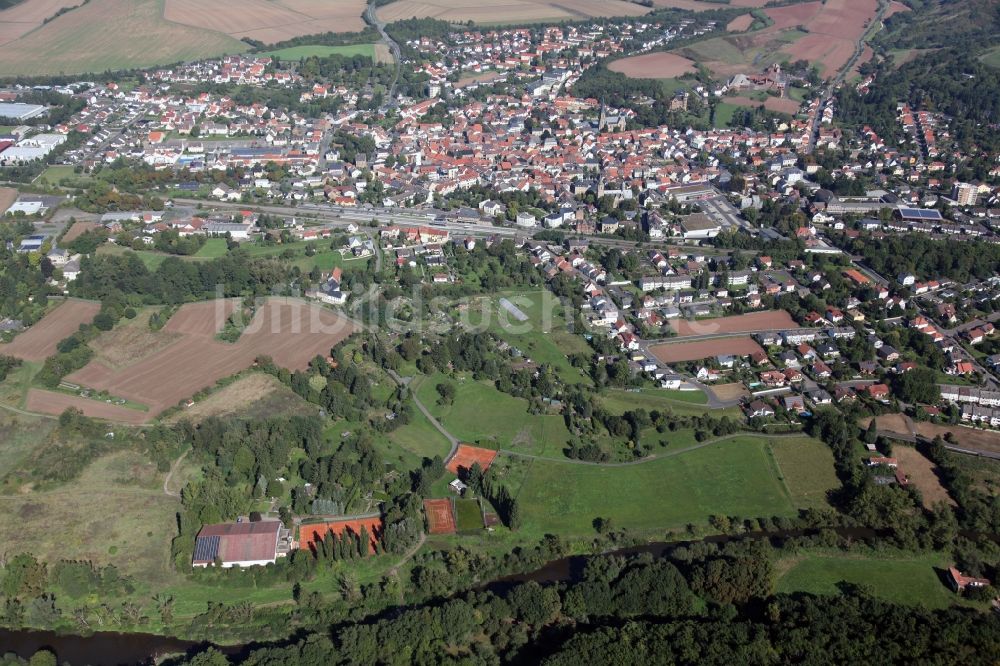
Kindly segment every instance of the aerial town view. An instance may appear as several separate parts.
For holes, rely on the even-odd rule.
[[[1000,0],[0,0],[0,666],[464,664],[549,666],[687,664],[1000,664]]]

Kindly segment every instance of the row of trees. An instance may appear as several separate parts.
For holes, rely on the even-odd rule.
[[[610,556],[589,560],[580,579],[561,586],[543,586],[533,582],[518,583],[497,592],[481,591],[414,607],[373,621],[342,623],[328,632],[307,635],[288,646],[259,648],[248,655],[247,664],[440,663],[441,654],[456,649],[455,657],[469,661],[500,663],[521,662],[556,664],[605,663],[636,664],[663,663],[770,663],[812,660],[817,645],[823,645],[824,657],[841,664],[884,660],[990,664],[1000,655],[1000,621],[995,615],[958,607],[935,611],[879,601],[857,587],[846,587],[841,596],[771,595],[771,571],[764,552],[752,546],[739,545],[688,559]],[[230,661],[211,650],[188,659],[189,664],[220,666]],[[415,574],[430,583],[431,570],[418,567]],[[887,631],[885,627],[908,627],[906,631]]]

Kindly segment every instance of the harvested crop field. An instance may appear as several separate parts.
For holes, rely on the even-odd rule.
[[[180,334],[164,330],[154,331],[150,329],[149,322],[150,316],[156,312],[156,308],[149,308],[142,311],[133,320],[123,320],[114,329],[102,333],[88,344],[95,351],[94,359],[107,367],[117,369],[126,367],[139,360],[179,339]]]
[[[705,359],[721,355],[730,355],[745,356],[763,350],[751,337],[736,336],[729,338],[721,338],[691,342],[666,343],[653,346],[650,349],[659,361],[663,363],[672,363]]]
[[[742,7],[755,8],[764,6],[768,0],[733,0],[724,4],[717,2],[698,0],[653,0],[654,6],[658,8],[673,8],[694,11],[705,11],[716,10],[727,7]]]
[[[994,452],[1000,452],[1000,432],[959,425],[943,425],[929,422],[913,421],[904,415],[896,413],[877,416],[878,428],[882,431],[899,433],[910,437],[915,429],[917,434],[928,439],[932,439],[937,436],[945,437],[950,432],[953,436],[953,442],[955,446]],[[866,418],[859,421],[860,427],[865,428],[871,420]],[[912,431],[910,425],[912,421]]]
[[[0,215],[2,215],[16,200],[18,196],[18,192],[15,188],[0,187]]]
[[[506,73],[496,72],[485,72],[478,74],[474,74],[462,76],[453,86],[457,89],[461,89],[475,84],[484,83],[490,83],[506,76]]]
[[[779,15],[783,20],[792,21],[791,25],[803,24],[810,33],[782,50],[793,60],[804,59],[820,64],[822,76],[829,76],[840,70],[850,59],[854,52],[854,44],[864,33],[870,20],[877,14],[877,0],[828,0],[822,3],[812,3],[769,9],[768,13],[777,23]],[[801,21],[802,12],[812,9],[814,13]]]
[[[947,426],[926,422],[919,422],[914,424],[919,435],[932,439],[938,435],[943,437],[950,431],[953,435],[956,446],[995,452],[1000,452],[1000,432],[978,429],[959,425]]]
[[[178,412],[168,420],[173,421],[185,420],[197,423],[209,417],[252,416],[257,414],[314,415],[318,408],[304,400],[273,376],[260,372],[254,372],[238,379],[226,386],[211,393],[208,397],[198,401],[195,405]]]
[[[69,408],[79,409],[85,416],[135,425],[145,422],[149,417],[148,413],[140,410],[107,403],[100,400],[87,398],[54,391],[33,388],[28,391],[25,406],[27,410],[42,414],[59,415]]]
[[[700,336],[733,333],[747,333],[800,328],[785,310],[770,310],[720,318],[697,320],[672,320],[670,324],[674,331],[679,337],[692,336]]]
[[[361,17],[365,7],[365,0],[341,0],[334,2],[319,0],[218,0],[208,3],[197,0],[165,0],[164,16],[168,21],[216,31],[241,39],[247,37],[267,43],[273,43],[299,36],[329,32],[355,32],[363,30],[365,25]]]
[[[455,454],[447,463],[446,468],[453,473],[458,474],[460,469],[470,469],[474,463],[478,463],[484,472],[488,469],[497,455],[497,451],[495,450],[461,444],[458,448]]]
[[[729,32],[744,32],[750,27],[753,22],[753,16],[748,13],[738,16],[727,24],[726,29]]]
[[[876,416],[877,428],[882,431],[899,433],[906,435],[911,435],[912,431],[906,416],[900,413],[884,414]],[[862,428],[866,428],[870,426],[871,418],[863,418],[859,423]]]
[[[71,74],[145,67],[247,51],[247,45],[222,33],[172,22],[163,18],[163,0],[92,0],[85,4],[0,47],[0,61],[5,75]]]
[[[14,40],[43,25],[44,21],[53,16],[62,8],[78,6],[82,0],[25,0],[16,5],[0,12],[0,45]]]
[[[787,98],[770,96],[763,102],[740,96],[726,96],[721,99],[726,103],[755,108],[762,106],[769,110],[790,115],[797,113],[801,105],[797,101]]]
[[[830,76],[846,64],[853,53],[855,42],[863,36],[868,24],[876,14],[877,0],[827,0],[823,2],[809,2],[764,9],[774,24],[763,29],[749,33],[736,33],[699,42],[679,50],[681,54],[700,61],[718,77],[727,77],[740,73],[760,71],[776,62],[806,59],[819,66],[823,76]]]
[[[892,456],[897,457],[899,468],[920,491],[924,507],[929,509],[941,501],[955,507],[956,504],[941,483],[937,471],[937,467],[928,459],[913,447],[901,445],[895,445],[892,450]]]
[[[219,342],[214,336],[236,304],[234,300],[201,302],[182,306],[161,331],[178,335],[175,341],[136,360],[125,368],[117,369],[95,360],[80,370],[66,377],[68,381],[147,405],[151,417],[204,389],[212,386],[219,380],[249,367],[258,356],[270,356],[279,367],[303,370],[316,355],[327,356],[330,350],[355,330],[354,325],[330,310],[295,299],[272,298],[261,306],[236,343]]]
[[[453,534],[457,531],[457,527],[452,503],[450,499],[425,499],[423,503],[428,525],[428,533],[433,535],[446,534]]]
[[[641,16],[649,12],[648,8],[621,0],[567,0],[563,1],[507,0],[497,3],[484,0],[400,0],[378,8],[378,18],[387,23],[413,18],[434,18],[455,23],[470,21],[483,24],[518,24],[545,21],[572,20],[590,17],[629,16]]]
[[[656,79],[674,78],[695,71],[694,63],[686,58],[673,53],[657,52],[616,60],[608,65],[609,70],[624,74],[630,78],[650,78]]]
[[[715,385],[710,387],[711,392],[715,395],[718,400],[725,401],[730,401],[740,399],[749,396],[749,392],[744,384],[736,382],[727,384]]]
[[[99,226],[96,222],[86,221],[76,221],[70,227],[61,240],[61,243],[66,244],[70,243],[77,238],[86,232],[95,229]]]
[[[100,302],[68,299],[47,314],[38,322],[16,336],[12,342],[0,345],[0,354],[11,356],[28,361],[41,361],[57,352],[56,346],[63,339],[76,332],[81,324],[90,323],[100,310]]]

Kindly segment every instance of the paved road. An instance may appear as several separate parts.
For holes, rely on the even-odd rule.
[[[376,28],[380,34],[383,42],[388,46],[394,60],[395,66],[395,71],[393,80],[388,90],[385,101],[382,107],[383,112],[397,106],[396,88],[398,83],[402,64],[401,53],[398,45],[388,34],[385,30],[385,24],[378,18],[376,8],[373,4],[368,4],[364,15],[365,21]]]
[[[392,369],[387,371],[397,384],[410,388],[410,395],[416,405],[421,412],[428,420],[449,442],[451,446],[450,450],[444,460],[446,465],[455,454],[461,441],[448,431],[429,411],[419,399],[415,389],[411,384],[419,384],[420,380],[412,383],[411,378],[401,376]]]
[[[829,82],[822,93],[822,102],[813,120],[809,143],[805,150],[806,154],[813,152],[819,135],[822,115],[822,111],[832,98],[834,92],[844,81],[847,75],[852,69],[863,52],[865,45],[870,37],[874,35],[873,28],[880,25],[889,7],[889,2],[879,4],[876,15],[872,20],[869,27],[855,43],[853,55]]]

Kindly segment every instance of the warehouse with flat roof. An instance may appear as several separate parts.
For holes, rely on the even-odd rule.
[[[40,105],[17,103],[0,103],[0,118],[7,118],[22,121],[37,117],[45,113],[47,107]]]

